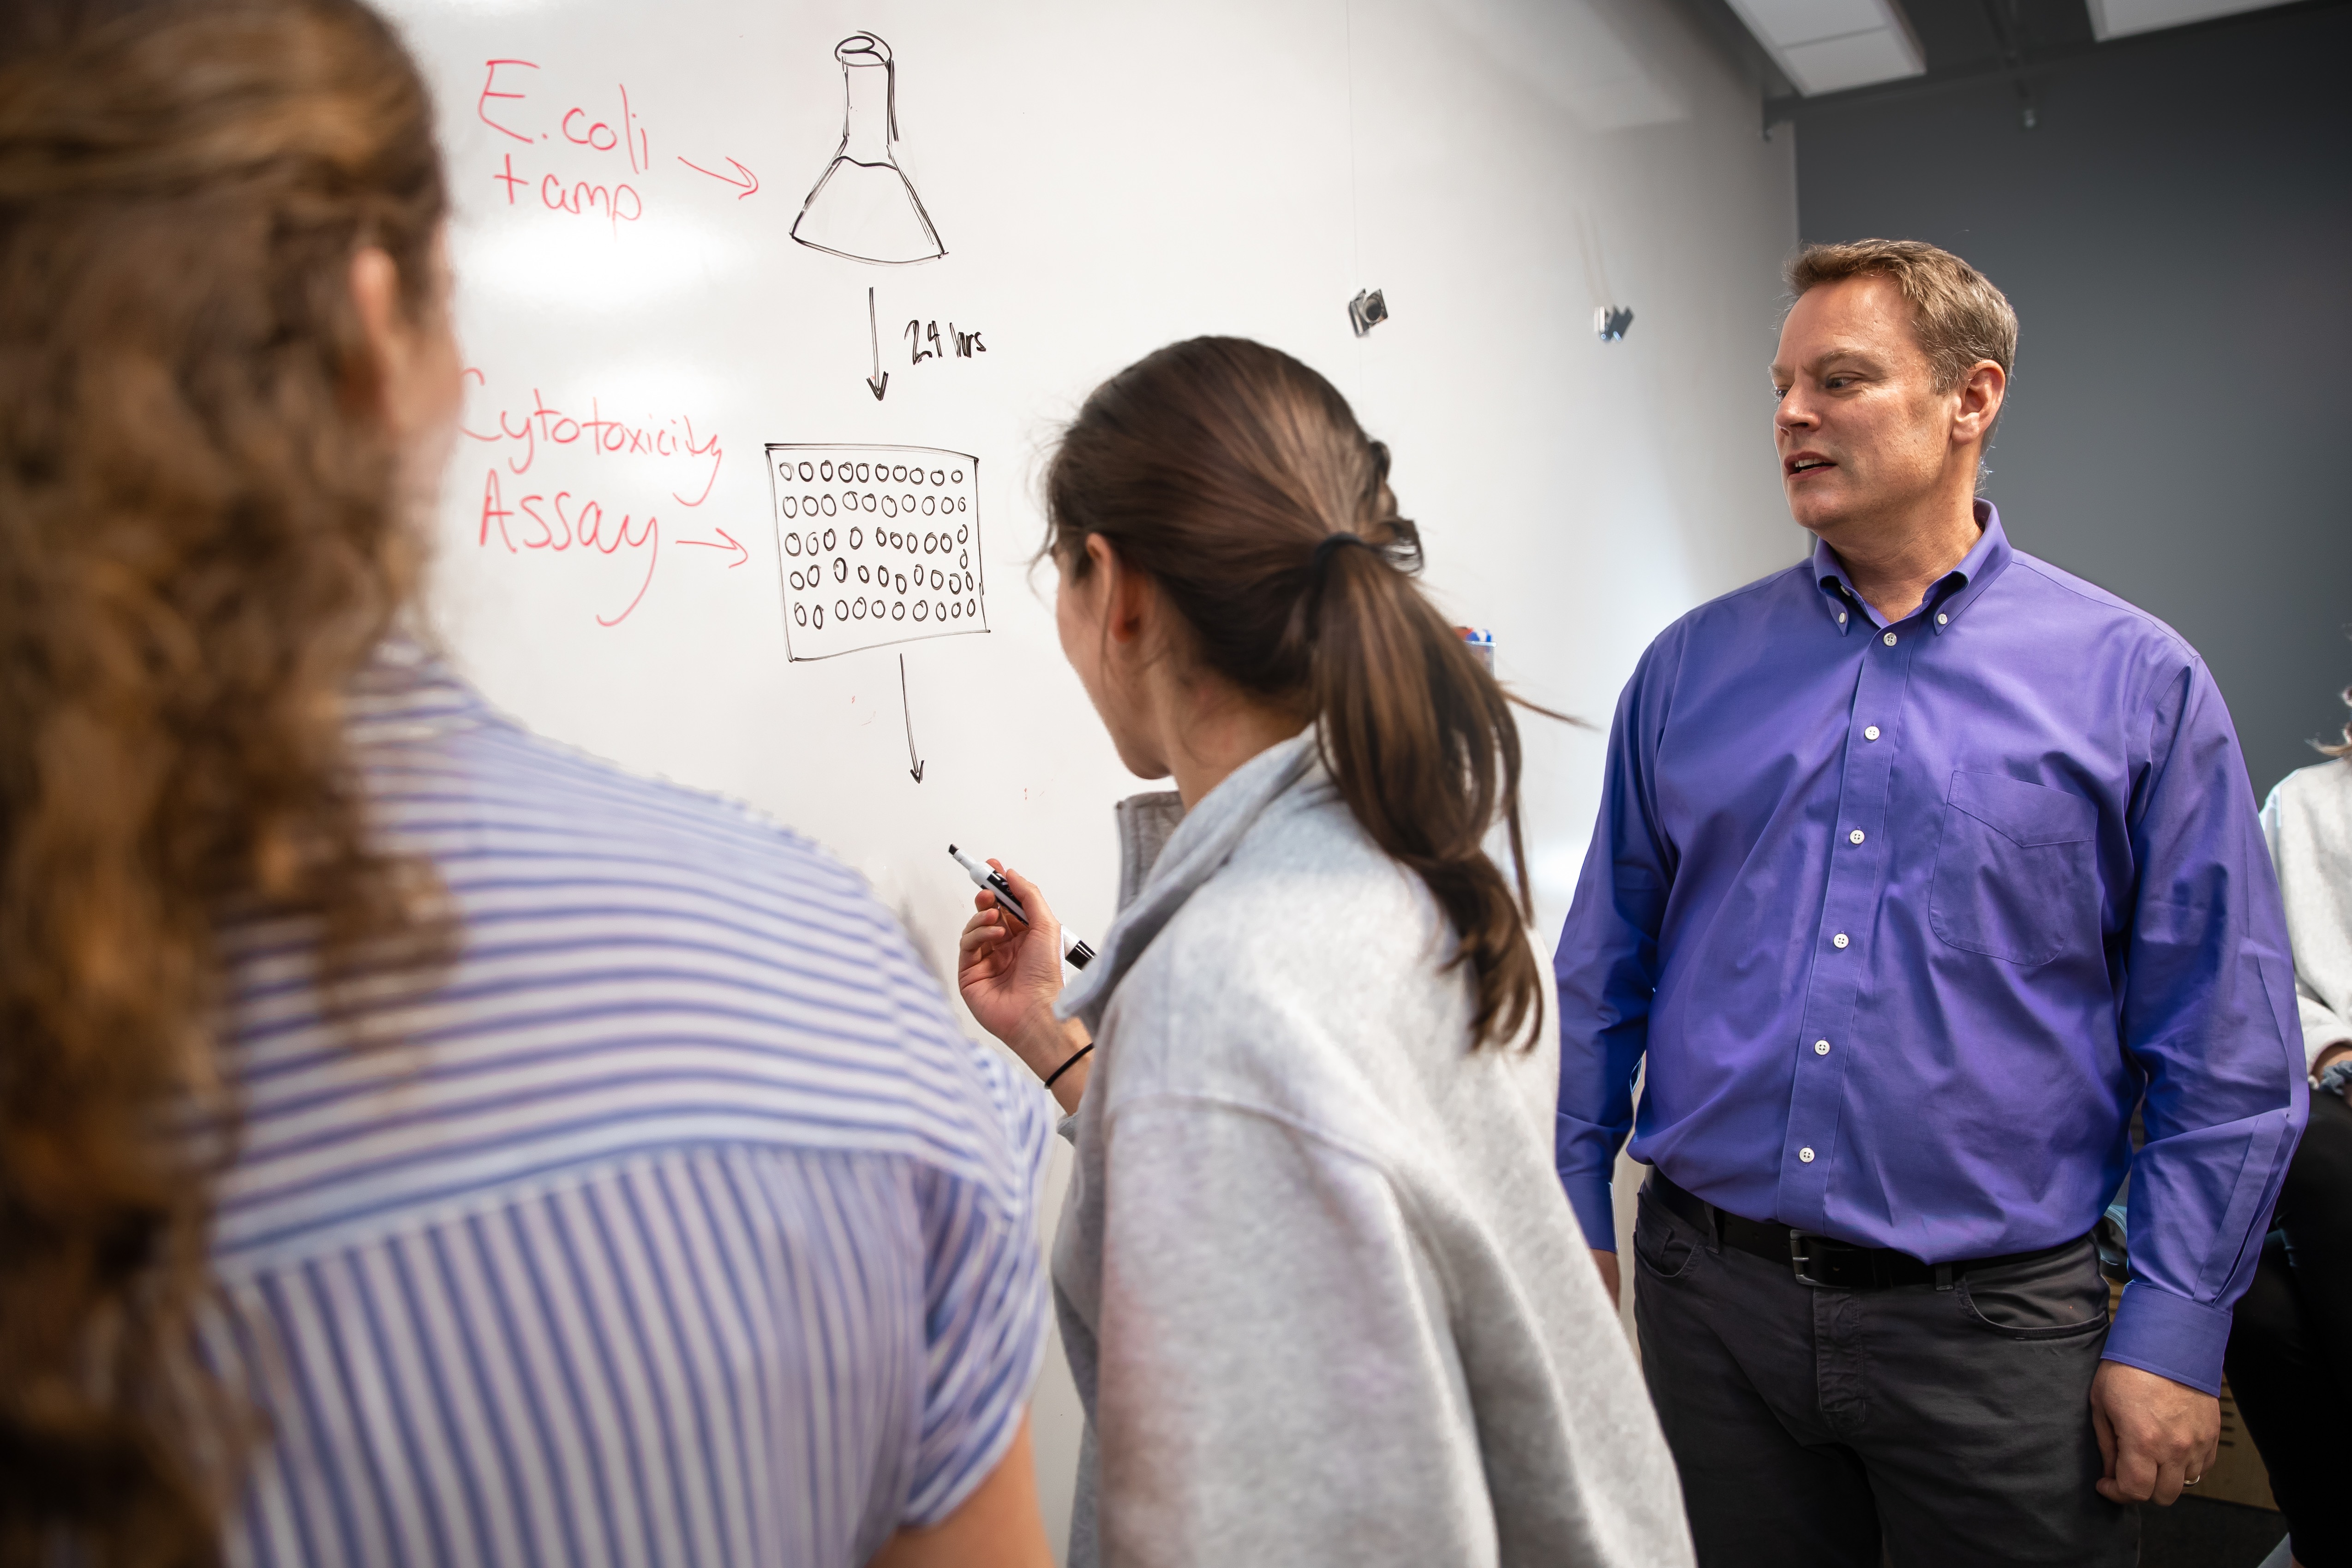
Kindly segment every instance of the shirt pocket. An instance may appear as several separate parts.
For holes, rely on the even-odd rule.
[[[1992,773],[1961,770],[1951,775],[1930,894],[1930,923],[1937,936],[1950,946],[2031,967],[2096,944],[2098,900],[2094,855],[2097,811],[2091,801],[2068,792]]]

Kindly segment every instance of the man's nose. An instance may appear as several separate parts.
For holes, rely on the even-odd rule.
[[[1782,396],[1776,407],[1775,423],[1779,428],[1791,430],[1814,427],[1818,422],[1807,401],[1797,389],[1793,388]]]

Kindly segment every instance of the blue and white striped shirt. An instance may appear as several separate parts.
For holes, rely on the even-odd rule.
[[[244,1145],[220,1192],[215,1256],[222,1302],[205,1328],[205,1352],[253,1391],[274,1433],[253,1465],[231,1538],[234,1561],[270,1564],[853,1564],[900,1529],[938,1523],[995,1467],[1016,1432],[1046,1332],[1034,1195],[1049,1124],[1045,1099],[953,1027],[939,989],[859,879],[803,840],[712,798],[625,775],[529,735],[411,645],[393,643],[354,689],[353,739],[385,843],[436,862],[461,921],[458,957],[429,991],[355,984],[344,1018],[324,1016],[307,932],[289,921],[231,930],[229,1063],[245,1101]]]

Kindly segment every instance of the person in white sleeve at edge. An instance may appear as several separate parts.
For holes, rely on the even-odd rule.
[[[1290,357],[1243,340],[1199,339],[1159,351],[1096,389],[1060,443],[1046,484],[1061,641],[1124,761],[1139,776],[1172,776],[1187,812],[1078,981],[1060,993],[1058,929],[1036,888],[1007,874],[1034,926],[1022,926],[983,892],[961,942],[961,985],[976,1016],[1040,1073],[1066,1108],[1078,1158],[1052,1268],[1064,1338],[1089,1424],[1072,1529],[1071,1563],[1619,1564],[1654,1568],[1691,1562],[1676,1479],[1624,1339],[1549,1164],[1552,1060],[1540,964],[1511,884],[1480,846],[1499,816],[1517,848],[1517,736],[1505,697],[1411,580],[1420,549],[1386,482],[1387,458],[1328,382]],[[1165,813],[1122,812],[1131,827]]]
[[[2262,821],[2284,898],[2311,1096],[2309,1121],[2291,1163],[2252,1280],[2236,1310],[2227,1352],[2226,1373],[2247,1428],[2265,1463],[2274,1498],[2289,1522],[2293,1562],[2300,1568],[2342,1568],[2352,1563],[2352,1521],[2342,1502],[2347,1475],[2352,1468],[2352,725],[2338,744],[2320,747],[2331,759],[2299,770],[2276,785],[2262,810]]]

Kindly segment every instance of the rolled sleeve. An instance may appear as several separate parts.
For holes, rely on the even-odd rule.
[[[2298,984],[2299,1024],[2303,1037],[2307,1068],[2315,1067],[2318,1058],[2327,1050],[2338,1046],[2352,1045],[2352,1021],[2331,1008],[2307,987]]]

